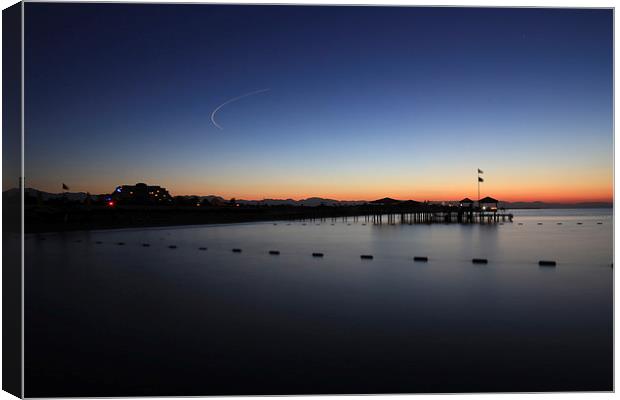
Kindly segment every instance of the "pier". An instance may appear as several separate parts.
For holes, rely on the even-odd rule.
[[[489,198],[494,203],[490,205],[481,201],[479,206],[474,206],[472,202],[462,202],[458,205],[443,205],[417,202],[413,201],[386,201],[382,203],[369,203],[364,205],[351,207],[332,207],[326,208],[318,207],[314,210],[310,211],[311,215],[295,219],[304,222],[326,221],[330,219],[332,223],[339,221],[356,223],[361,220],[365,224],[370,223],[378,225],[383,224],[428,224],[439,223],[448,224],[452,223],[465,224],[491,224],[509,222],[513,222],[514,215],[497,207],[497,201]]]
[[[192,225],[201,224],[270,221],[275,224],[279,221],[300,221],[304,224],[331,223],[342,222],[348,224],[359,223],[363,225],[372,224],[431,224],[435,223],[482,224],[499,224],[513,221],[513,215],[498,207],[498,201],[491,198],[481,199],[479,203],[466,199],[446,204],[384,198],[360,204],[307,206],[299,205],[275,205],[243,204],[215,206],[142,206],[124,205],[93,207],[74,205],[69,208],[31,205],[24,209],[27,232],[81,230],[155,226]]]

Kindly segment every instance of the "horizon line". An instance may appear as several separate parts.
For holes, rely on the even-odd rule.
[[[320,199],[339,202],[370,202],[387,198],[400,201],[408,201],[429,202],[438,203],[442,202],[451,203],[457,203],[464,199],[470,197],[466,195],[459,199],[432,199],[416,200],[413,198],[402,199],[389,196],[381,196],[371,200],[367,199],[358,199],[326,197],[317,195],[305,196],[264,197],[261,199],[248,197],[228,196],[216,194],[175,194],[171,193],[172,197],[180,196],[185,197],[190,197],[194,196],[201,197],[219,197],[226,200],[234,199],[240,201],[264,202],[265,201],[294,201],[298,202],[311,199]],[[500,203],[540,203],[571,204],[594,203],[614,203],[614,197],[607,199],[584,199],[562,200],[506,200],[498,199]],[[89,191],[67,191],[67,193],[79,193],[90,194],[96,196],[107,195],[111,193],[92,193]],[[55,195],[62,195],[62,192],[50,192],[31,187],[26,187],[25,190],[34,190]],[[3,193],[20,188],[14,187],[9,189],[3,190]],[[493,195],[480,196],[483,198],[488,196],[493,197]],[[478,199],[470,199],[476,202]]]

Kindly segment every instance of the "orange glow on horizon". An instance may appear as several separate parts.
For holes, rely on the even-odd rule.
[[[386,197],[402,200],[431,201],[458,201],[466,197],[476,200],[478,196],[476,187],[472,185],[455,185],[445,188],[438,184],[412,185],[385,183],[371,188],[367,187],[351,188],[350,186],[318,188],[314,190],[292,187],[289,191],[276,186],[263,186],[261,191],[254,188],[247,190],[216,190],[209,192],[182,187],[172,189],[175,194],[186,195],[215,195],[225,198],[232,198],[250,200],[277,199],[287,199],[300,200],[315,197],[344,201],[370,201]],[[587,182],[580,184],[567,185],[563,183],[531,182],[517,186],[508,184],[481,185],[480,197],[490,196],[506,202],[532,202],[536,201],[565,204],[585,202],[613,202],[613,187],[610,180],[608,184],[604,182]]]
[[[298,193],[277,192],[265,194],[246,192],[235,192],[231,194],[221,193],[202,193],[190,191],[174,195],[195,195],[200,196],[213,195],[228,199],[233,198],[247,200],[279,199],[283,200],[290,199],[298,201],[310,198],[321,198],[342,201],[370,201],[387,197],[399,200],[434,201],[458,201],[466,197],[477,200],[477,193],[467,192],[454,193],[431,191],[402,191],[362,192],[354,191],[342,193],[323,193],[319,194],[310,192]],[[481,197],[490,196],[505,202],[532,202],[539,201],[549,203],[570,204],[574,203],[597,202],[613,203],[613,190],[602,190],[594,192],[592,190],[587,198],[577,191],[552,192],[538,192],[534,194],[525,194],[516,191],[512,192],[497,191],[493,192],[481,192]]]
[[[160,185],[167,188],[172,195],[220,196],[225,199],[261,200],[268,199],[288,199],[301,200],[314,197],[344,201],[370,201],[386,197],[403,200],[430,201],[458,201],[466,197],[476,200],[478,196],[475,172],[472,177],[471,171],[436,170],[433,175],[417,174],[391,176],[387,174],[358,172],[339,176],[313,175],[293,176],[243,177],[224,175],[179,179],[175,176],[137,178],[133,176],[115,178],[93,185],[86,179],[81,182],[72,182],[71,186],[74,192],[89,192],[93,194],[109,194],[120,184],[134,184],[138,182]],[[528,171],[507,169],[484,174],[485,182],[480,184],[480,197],[490,196],[506,202],[530,202],[539,201],[552,203],[613,202],[613,170],[603,167],[586,171],[566,170]],[[60,193],[60,183],[30,181],[30,187],[52,193]]]

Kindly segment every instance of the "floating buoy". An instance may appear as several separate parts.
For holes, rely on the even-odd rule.
[[[148,243],[142,243],[142,247],[150,247],[150,244]]]
[[[556,261],[548,260],[541,260],[538,262],[539,266],[551,266],[555,267],[556,265]]]
[[[414,256],[414,261],[419,262],[428,262],[428,257],[422,256]]]
[[[538,221],[537,225],[543,225],[543,223],[539,222]]]
[[[208,249],[205,247],[199,247],[199,250],[204,251]]]
[[[472,261],[472,263],[477,264],[487,264],[488,262],[488,260],[487,259],[479,258],[473,258]]]
[[[119,245],[125,245],[125,242],[117,242],[117,245],[121,246]]]
[[[577,225],[582,225],[582,222],[577,222]]]
[[[324,255],[323,253],[315,252],[311,254],[313,255],[311,256],[316,257],[323,257]]]
[[[562,222],[558,222],[557,225],[562,225]]]
[[[96,241],[95,244],[102,244],[102,242],[100,241]]]
[[[306,226],[306,223],[303,223],[302,226]]]
[[[366,226],[366,223],[361,224],[364,226]]]
[[[280,253],[280,251],[276,250],[270,250],[269,253],[271,255],[279,255]]]
[[[518,225],[523,225],[523,223],[518,223]]]
[[[169,245],[168,248],[172,249],[176,249],[178,247],[175,245]]]
[[[373,255],[361,255],[361,257],[360,255],[361,259],[373,259]]]
[[[346,225],[351,226],[350,222],[349,224]]]
[[[600,225],[604,223],[602,222],[597,222],[597,224],[599,224]]]
[[[241,253],[242,251],[242,250],[238,248],[234,248],[233,247],[232,252],[237,253]]]
[[[274,226],[278,225],[276,224],[278,223],[273,223]]]
[[[333,222],[331,225],[332,226],[334,226]]]

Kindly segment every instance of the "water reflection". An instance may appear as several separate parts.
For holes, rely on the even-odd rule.
[[[610,210],[593,213],[525,212],[515,218],[524,225],[364,225],[360,222],[313,223],[291,222],[126,230],[33,235],[26,242],[26,377],[30,383],[27,396],[134,395],[166,395],[490,391],[611,390],[612,377],[612,228]],[[557,260],[557,268],[540,268],[537,262],[543,259]],[[489,258],[488,265],[472,265],[473,257]],[[428,256],[427,263],[413,262],[413,256]],[[374,255],[372,260],[360,259],[361,254]],[[583,226],[567,222],[580,220]]]

